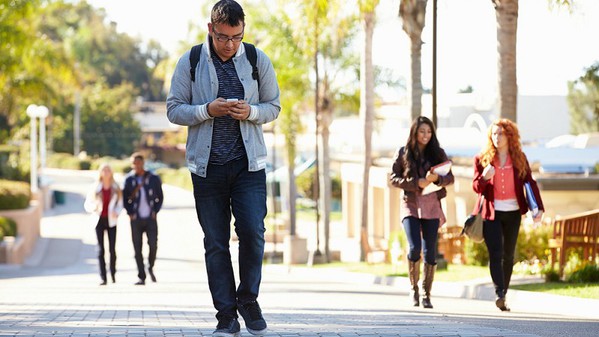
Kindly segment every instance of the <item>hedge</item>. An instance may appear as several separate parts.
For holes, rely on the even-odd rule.
[[[31,194],[30,187],[29,183],[0,179],[0,210],[24,209],[28,207],[31,198]]]
[[[4,217],[0,216],[0,241],[2,241],[5,236],[16,236],[17,232],[17,225],[15,221],[9,218]]]

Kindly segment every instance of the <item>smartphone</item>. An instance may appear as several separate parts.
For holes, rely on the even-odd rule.
[[[230,102],[238,102],[238,99],[230,98],[232,99],[228,99],[225,101]]]

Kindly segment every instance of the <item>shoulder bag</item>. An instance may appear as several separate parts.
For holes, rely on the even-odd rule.
[[[482,210],[482,206],[484,202],[484,197],[485,196],[481,195],[481,199],[480,206],[476,214],[471,214],[465,221],[463,229],[461,233],[462,235],[466,235],[469,239],[477,243],[480,243],[484,241],[483,234],[483,225]]]

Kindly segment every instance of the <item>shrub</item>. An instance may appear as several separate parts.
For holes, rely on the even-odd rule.
[[[519,262],[526,261],[528,265],[538,264],[537,259],[541,264],[545,264],[548,259],[548,241],[552,230],[551,226],[540,226],[521,224],[514,258],[514,262]],[[464,250],[466,256],[467,264],[484,266],[488,264],[488,254],[486,246],[484,243],[477,244],[467,239]]]
[[[316,168],[314,166],[306,170],[296,177],[296,182],[299,194],[303,196],[312,200],[315,200],[314,194],[315,176],[316,178],[315,172]],[[334,199],[340,199],[342,194],[342,185],[341,180],[338,174],[331,173],[331,197]]]
[[[467,239],[466,238],[464,248],[464,252],[466,259],[468,265],[473,265],[484,266],[488,265],[489,259],[488,252],[485,243],[476,243],[471,240]]]
[[[80,170],[90,170],[91,166],[91,162],[88,160],[80,160],[78,164]]]
[[[189,170],[186,168],[173,169],[167,168],[161,168],[156,170],[156,174],[160,177],[163,183],[172,185],[180,187],[189,190],[193,190],[193,187]]]
[[[17,232],[17,225],[15,221],[9,218],[4,217],[0,216],[0,242],[6,236],[16,236]]]
[[[594,283],[599,282],[599,267],[594,264],[586,263],[575,271],[570,274],[568,278],[567,277],[568,282],[575,283]]]
[[[552,226],[545,225],[523,224],[520,227],[515,256],[515,262],[524,261],[531,263],[537,259],[538,259],[544,262],[548,261],[548,243],[549,239],[552,234]]]
[[[19,148],[15,146],[0,145],[0,178],[9,180],[24,181],[29,181],[29,168],[28,161],[24,158],[20,156]]]
[[[544,270],[543,270],[542,274],[543,273],[545,278],[545,282],[558,282],[560,281],[560,277],[559,272],[552,268],[548,268]]]
[[[28,208],[31,196],[30,187],[29,183],[14,181],[0,179],[0,210],[21,209]]]

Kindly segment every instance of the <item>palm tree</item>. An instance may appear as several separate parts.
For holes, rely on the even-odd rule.
[[[516,50],[518,10],[519,7],[518,0],[492,0],[496,10],[498,55],[498,96],[499,114],[501,118],[506,118],[516,122],[517,120],[517,97],[518,93],[516,72],[517,66]]]
[[[411,84],[409,88],[410,93],[411,117],[412,120],[421,115],[422,111],[422,105],[421,101],[422,93],[421,66],[421,49],[422,41],[421,37],[425,24],[425,19],[427,0],[401,0],[399,10],[399,15],[403,21],[402,29],[406,32],[410,39],[411,51]]]
[[[296,236],[296,210],[297,190],[295,172],[295,160],[297,152],[297,135],[302,132],[302,128],[299,111],[306,98],[310,85],[308,76],[310,60],[304,54],[298,41],[302,35],[297,32],[296,21],[285,8],[286,2],[281,0],[274,9],[265,14],[262,6],[248,7],[252,17],[257,18],[253,23],[252,32],[256,35],[255,40],[272,58],[273,65],[277,72],[277,77],[281,93],[281,103],[282,109],[276,125],[277,132],[281,133],[285,139],[285,144],[287,175],[287,191],[280,191],[287,194],[289,214],[289,235],[293,240]]]
[[[360,74],[360,115],[364,122],[364,158],[362,190],[362,199],[361,232],[360,238],[361,244],[361,261],[365,260],[370,249],[368,239],[368,204],[370,169],[372,165],[372,140],[373,126],[374,104],[374,71],[372,59],[372,44],[375,21],[376,16],[375,12],[380,0],[360,0],[359,4],[364,33],[364,45],[362,51]]]

